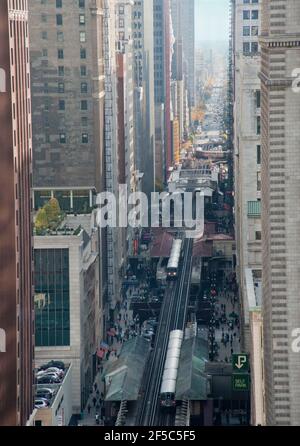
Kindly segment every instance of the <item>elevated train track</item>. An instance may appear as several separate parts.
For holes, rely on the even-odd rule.
[[[189,293],[189,288],[191,275],[192,263],[193,239],[185,239],[183,243],[183,259],[179,266],[178,273],[178,281],[169,283],[161,310],[159,324],[157,329],[154,348],[149,362],[149,366],[145,379],[144,393],[141,400],[141,404],[137,421],[137,425],[144,426],[175,426],[175,418],[173,414],[167,413],[162,413],[160,405],[160,393],[169,341],[169,335],[172,330],[184,330],[187,317]]]

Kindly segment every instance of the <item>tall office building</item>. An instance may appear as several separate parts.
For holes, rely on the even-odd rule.
[[[30,16],[31,58],[33,109],[33,136],[35,208],[43,204],[43,198],[52,193],[59,201],[62,208],[67,211],[72,210],[79,212],[83,210],[74,208],[77,199],[88,208],[93,204],[92,195],[104,189],[105,182],[103,149],[104,113],[104,72],[103,49],[103,0],[92,0],[68,1],[64,0],[47,2],[30,0],[29,4],[33,12]]]
[[[293,331],[300,326],[299,290],[300,286],[299,221],[300,183],[299,170],[300,154],[299,150],[300,130],[300,97],[297,78],[300,65],[300,2],[296,0],[262,0],[262,31],[260,40],[262,61],[260,76],[261,80],[262,150],[262,226],[263,304],[264,362],[266,421],[268,425],[300,425],[300,355],[292,350]]]
[[[195,97],[196,93],[195,88],[195,42],[195,0],[171,0],[172,21],[173,25],[174,35],[177,42],[182,38],[183,56],[183,65],[184,73],[186,76],[188,93],[189,107],[195,106]]]
[[[156,144],[155,153],[156,179],[162,183],[166,180],[168,171],[171,166],[172,162],[171,129],[171,26],[171,19],[170,0],[153,0],[154,45],[154,80],[155,102],[155,135]]]
[[[0,2],[0,155],[0,203],[1,207],[0,220],[0,286],[1,292],[0,315],[0,425],[26,425],[33,410],[33,310],[31,224],[30,192],[32,176],[31,162],[32,158],[30,77],[29,54],[28,17],[27,1],[4,1]]]
[[[260,68],[260,56],[258,38],[260,31],[260,1],[246,3],[242,0],[236,0],[233,4],[232,15],[233,19],[234,77],[234,137],[235,171],[235,204],[237,255],[237,276],[239,285],[242,322],[241,326],[243,351],[250,352],[252,378],[251,383],[251,413],[252,425],[265,424],[264,406],[263,401],[264,396],[262,367],[263,367],[261,332],[262,328],[261,307],[261,196],[261,153],[260,110],[260,81],[258,75]]]
[[[34,188],[33,201],[34,210],[39,210],[52,196],[58,199],[61,208],[64,212],[77,214],[90,213],[95,202],[95,195],[105,189],[106,182],[104,148],[104,100],[105,94],[104,81],[103,30],[103,0],[74,0],[40,1],[28,0],[32,12],[29,17],[33,108],[33,184]],[[100,294],[103,300],[106,290],[107,276],[106,257],[102,255],[101,260]],[[103,229],[99,234],[101,252],[106,252],[106,233]]]
[[[133,12],[133,25],[134,59],[135,100],[134,103],[135,127],[135,152],[136,168],[141,179],[140,189],[149,195],[155,190],[155,119],[154,96],[154,66],[153,41],[154,37],[153,30],[153,0],[134,1]]]
[[[234,54],[235,76],[234,120],[235,170],[235,205],[237,233],[238,273],[244,321],[243,327],[244,331],[244,345],[249,349],[249,318],[248,297],[249,291],[246,285],[246,271],[250,267],[256,284],[261,282],[261,224],[260,220],[261,208],[261,158],[260,103],[260,81],[258,75],[260,68],[260,57],[258,41],[258,36],[260,32],[260,3],[245,4],[244,0],[236,0],[235,5]]]

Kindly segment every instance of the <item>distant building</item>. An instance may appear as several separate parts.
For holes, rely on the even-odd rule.
[[[167,179],[168,171],[172,164],[171,129],[171,88],[170,84],[171,80],[171,19],[170,0],[153,0],[154,45],[154,77],[156,118],[155,119],[155,135],[156,147],[155,152],[156,180],[164,183]]]
[[[155,190],[155,119],[154,96],[154,45],[153,22],[153,0],[143,0],[139,1],[134,1],[132,23],[132,32],[134,55],[134,60],[133,64],[135,85],[134,96],[135,144],[135,149],[136,169],[142,176],[140,185],[140,189],[149,195]]]
[[[31,194],[32,170],[31,103],[29,51],[28,16],[28,1],[1,0],[0,5],[0,168],[0,288],[1,292],[0,311],[0,426],[26,425],[33,410],[33,352],[34,348],[33,325],[34,324],[32,274],[32,255]]]
[[[196,13],[195,8],[195,0],[171,0],[172,21],[173,25],[174,35],[176,41],[175,46],[175,52],[173,62],[173,67],[177,65],[178,67],[178,58],[182,58],[182,67],[183,73],[186,77],[187,83],[188,97],[189,107],[194,107],[196,94],[195,83],[195,45],[196,41],[195,36],[195,17]],[[182,51],[180,48],[182,45]]]

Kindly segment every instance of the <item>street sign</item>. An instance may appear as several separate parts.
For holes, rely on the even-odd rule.
[[[233,371],[236,373],[242,373],[249,372],[249,356],[246,354],[234,354],[232,355],[232,359]]]
[[[250,389],[250,375],[248,374],[236,374],[232,375],[232,387],[233,391],[249,391]]]

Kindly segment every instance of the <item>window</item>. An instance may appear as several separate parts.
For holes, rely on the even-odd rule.
[[[56,24],[59,26],[63,25],[63,16],[61,14],[57,14],[56,17]]]
[[[64,111],[65,109],[65,100],[59,100],[59,107],[58,107],[60,111]]]
[[[254,36],[258,36],[258,30],[259,30],[258,26],[252,26],[251,29],[251,35]]]
[[[251,16],[253,20],[257,20],[258,18],[258,10],[253,10],[251,14]]]
[[[85,65],[82,65],[80,68],[81,77],[82,76],[86,76],[87,74],[87,70]]]
[[[86,82],[82,82],[84,83],[81,83],[81,93],[87,93],[88,91],[88,86]]]
[[[81,31],[80,34],[80,41],[81,43],[85,43],[86,41],[86,33],[83,31]]]
[[[47,49],[43,49],[42,51],[42,55],[43,57],[47,57],[48,55],[48,50]]]
[[[255,54],[256,53],[258,53],[258,43],[256,42],[252,42],[251,45],[251,52]]]
[[[45,23],[47,22],[47,18],[46,14],[41,14],[41,21]]]
[[[64,59],[64,51],[63,49],[59,49],[57,50],[58,58],[59,59]]]
[[[249,54],[250,52],[250,43],[248,42],[244,42],[243,45],[243,53],[245,54]]]
[[[250,36],[250,26],[244,26],[243,29],[243,36]]]
[[[66,134],[64,133],[60,133],[59,136],[59,140],[60,144],[65,144],[66,142]]]
[[[119,20],[119,26],[120,28],[124,28],[124,20],[125,19],[121,18]]]
[[[255,94],[256,98],[256,107],[259,108],[261,107],[261,91],[259,90],[257,90]]]
[[[79,24],[81,25],[85,25],[85,16],[84,14],[80,14],[79,17]]]
[[[81,125],[85,127],[88,125],[88,118],[86,117],[82,117],[81,120]]]
[[[59,66],[58,69],[58,75],[60,76],[64,76],[64,66]]]
[[[81,100],[81,110],[85,110],[84,111],[88,110],[88,104],[87,100]]]
[[[42,38],[43,40],[47,40],[48,37],[47,32],[48,31],[43,31],[42,34]]]
[[[57,41],[62,42],[64,41],[64,33],[62,31],[58,31],[57,34]]]
[[[79,7],[81,8],[85,8],[85,0],[79,0]]]
[[[246,20],[250,20],[250,11],[248,10],[244,10],[243,13],[243,19]]]
[[[36,328],[35,332],[36,340],[36,345],[46,347],[53,346],[66,346],[70,345],[70,294],[69,253],[69,249],[53,249],[34,249],[34,255],[35,267],[34,271],[36,287],[35,292],[35,318]],[[39,298],[46,295],[46,299],[41,302]]]
[[[257,147],[257,164],[260,165],[261,165],[261,147],[259,144]]]
[[[261,133],[261,118],[259,115],[257,118],[257,134],[260,135]]]
[[[56,0],[56,8],[62,8],[62,0]]]
[[[257,172],[257,191],[260,192],[261,190],[261,172]]]
[[[82,59],[86,59],[87,53],[86,55],[86,50],[85,48],[81,48],[80,51],[80,58]]]
[[[82,142],[83,144],[87,144],[88,142],[88,134],[87,133],[83,133],[82,136]]]
[[[262,236],[261,231],[256,231],[255,234],[255,239],[256,241],[260,241],[262,240]]]
[[[65,83],[62,82],[58,83],[58,93],[64,93],[65,89],[64,88],[64,84]]]

